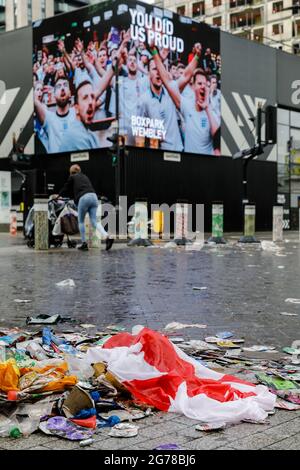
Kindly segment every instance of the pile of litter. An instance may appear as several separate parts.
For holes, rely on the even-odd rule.
[[[54,333],[50,327],[44,326],[41,331],[21,330],[17,328],[0,330],[0,437],[18,438],[39,431],[49,435],[80,442],[81,446],[93,445],[95,433],[102,428],[109,428],[109,437],[135,437],[140,430],[135,421],[146,418],[157,411],[176,412],[198,421],[197,430],[204,431],[222,429],[226,426],[243,421],[252,422],[264,422],[274,411],[274,407],[290,410],[300,409],[300,350],[285,347],[281,353],[265,345],[244,347],[244,338],[235,338],[231,332],[221,332],[212,337],[189,341],[173,336],[172,330],[194,326],[174,323],[168,325],[164,335],[143,327],[135,327],[130,335],[121,327],[111,325],[104,331],[95,332],[94,325],[81,325],[82,330]],[[57,318],[28,319],[28,325],[45,321],[55,325]],[[206,326],[196,324],[199,329]]]

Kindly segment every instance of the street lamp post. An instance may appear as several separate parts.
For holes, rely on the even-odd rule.
[[[115,168],[115,205],[117,212],[117,216],[119,212],[119,201],[121,190],[121,175],[120,152],[120,127],[119,120],[120,116],[119,103],[119,88],[120,84],[119,82],[120,78],[119,69],[119,60],[120,59],[116,58],[115,73],[115,78],[116,100],[116,134],[117,140],[116,142],[117,160]]]
[[[254,236],[255,216],[255,206],[249,206],[248,193],[248,166],[251,160],[264,153],[264,149],[267,145],[276,143],[277,136],[276,131],[277,121],[276,112],[276,108],[272,106],[268,106],[266,112],[266,132],[265,141],[262,142],[261,130],[262,122],[262,104],[259,104],[256,120],[257,134],[257,141],[253,147],[245,150],[240,151],[233,156],[233,159],[243,159],[243,206],[245,214],[245,224],[244,237],[241,238],[240,242],[257,242]],[[247,233],[254,232],[251,236]]]

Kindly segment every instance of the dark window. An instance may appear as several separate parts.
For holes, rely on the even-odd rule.
[[[275,14],[283,10],[283,1],[277,1],[279,2],[274,2],[273,5],[273,10],[272,10],[274,14]]]
[[[196,17],[201,16],[205,14],[205,3],[204,1],[200,1],[202,2],[193,3],[192,8],[192,14],[193,18]]]
[[[222,24],[222,17],[220,16],[218,17],[214,17],[213,20],[213,25],[216,26],[220,27]]]
[[[181,16],[185,16],[185,12],[186,8],[184,4],[183,6],[181,6],[177,7],[177,14]]]
[[[282,23],[277,23],[279,24],[274,24],[272,30],[273,35],[282,34],[284,29]]]

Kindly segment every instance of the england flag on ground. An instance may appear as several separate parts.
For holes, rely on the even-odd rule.
[[[103,348],[92,348],[87,352],[86,359],[89,364],[104,362],[108,363],[108,369],[130,392],[135,399],[163,411],[181,413],[190,418],[211,424],[223,422],[227,424],[239,423],[243,420],[264,420],[275,405],[276,396],[269,392],[267,387],[260,385],[255,385],[232,376],[218,373],[200,364],[171,343],[168,338],[158,332],[145,328],[139,328],[136,334],[122,333],[118,334],[107,341]]]

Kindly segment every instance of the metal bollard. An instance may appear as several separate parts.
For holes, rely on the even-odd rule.
[[[153,212],[153,232],[158,235],[158,239],[161,239],[164,229],[164,213],[165,212],[156,210],[154,211]]]
[[[34,198],[34,224],[35,246],[35,250],[49,250],[49,233],[48,210],[48,198]]]
[[[183,202],[179,202],[176,204],[175,225],[175,236],[174,243],[178,246],[184,246],[193,243],[187,239],[188,229],[188,213],[189,207],[187,203]]]
[[[272,238],[273,242],[282,242],[283,240],[283,207],[282,205],[278,205],[273,207],[273,234]]]
[[[148,238],[148,206],[146,201],[139,201],[135,203],[134,226],[134,239],[129,242],[128,246],[132,247],[137,246],[141,246],[145,247],[152,246],[152,242]]]
[[[226,242],[223,236],[224,232],[224,207],[222,203],[218,203],[220,204],[213,204],[212,209],[212,237],[209,238],[208,242],[213,242],[217,244],[226,244]]]
[[[247,203],[244,207],[244,235],[240,238],[239,242],[242,243],[259,243],[259,242],[255,237],[255,222],[256,208],[254,204],[249,205]]]

